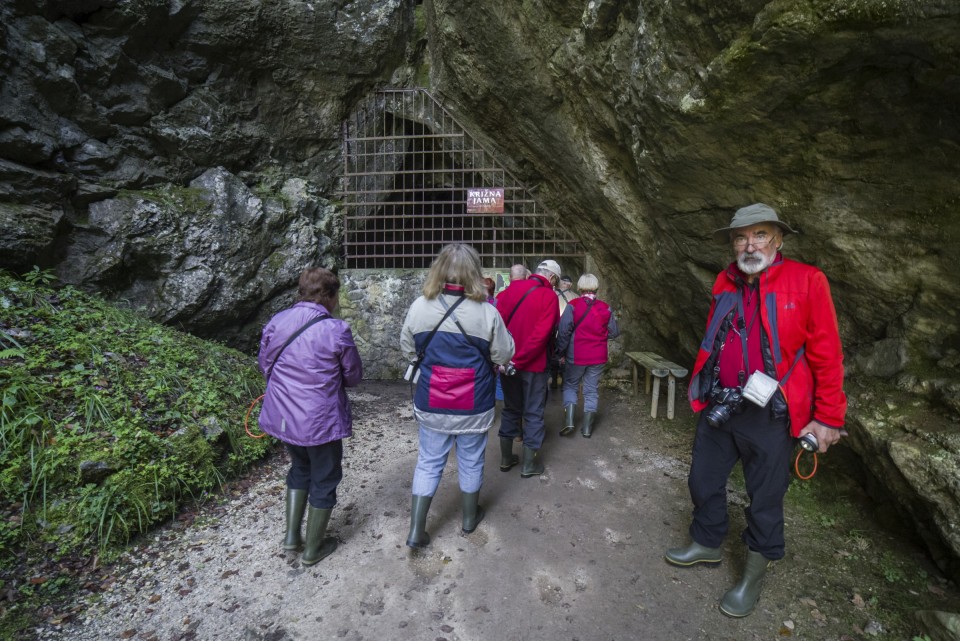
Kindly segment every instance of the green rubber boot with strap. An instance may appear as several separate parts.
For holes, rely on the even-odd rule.
[[[523,464],[521,472],[521,478],[527,478],[543,474],[545,468],[539,455],[539,450],[532,449],[525,446],[523,448]]]
[[[304,550],[301,561],[304,566],[312,566],[335,551],[338,544],[335,538],[325,536],[332,509],[328,508],[317,508],[310,506],[307,513],[306,539],[304,546]]]
[[[500,437],[500,445],[501,453],[500,470],[503,472],[509,471],[513,467],[519,463],[519,457],[512,452],[513,440],[512,438],[504,437]]]
[[[560,432],[560,436],[566,436],[572,433],[575,428],[574,422],[575,412],[575,404],[571,403],[565,406],[565,425]]]
[[[432,497],[413,495],[411,507],[411,526],[406,545],[417,549],[426,547],[430,542],[430,537],[426,530],[426,521]]]
[[[720,548],[712,548],[701,545],[694,541],[685,547],[670,548],[666,551],[665,558],[670,564],[682,567],[689,567],[698,564],[702,564],[710,566],[715,566],[721,563],[722,557]]]
[[[462,493],[461,499],[462,505],[462,533],[469,534],[473,532],[484,517],[485,513],[482,507],[478,505],[479,495],[479,491],[470,493]]]
[[[308,490],[293,489],[287,488],[285,503],[285,511],[286,531],[282,549],[293,551],[298,550],[303,544],[301,536],[301,526],[305,512],[308,494]]]
[[[593,426],[596,414],[595,412],[585,412],[583,416],[583,424],[581,430],[582,437],[589,438],[592,436]]]
[[[762,590],[764,578],[770,561],[760,553],[748,549],[744,573],[741,579],[735,586],[725,593],[720,603],[719,608],[722,613],[730,617],[739,618],[745,617],[752,613],[758,601]]]

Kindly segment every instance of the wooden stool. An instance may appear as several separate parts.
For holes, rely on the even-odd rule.
[[[633,385],[633,394],[638,395],[638,366],[645,369],[645,393],[651,393],[651,417],[656,419],[657,413],[661,379],[666,377],[668,384],[667,419],[674,419],[676,378],[683,378],[687,375],[688,370],[652,352],[627,352],[626,356],[632,361]]]

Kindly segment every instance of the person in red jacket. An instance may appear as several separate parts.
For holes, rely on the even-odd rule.
[[[545,469],[539,454],[545,432],[544,417],[549,373],[547,368],[559,319],[559,309],[554,289],[561,276],[560,266],[555,260],[544,260],[529,279],[515,280],[497,296],[497,308],[515,341],[516,351],[512,364],[515,373],[508,368],[502,371],[501,381],[504,397],[504,404],[499,431],[501,450],[501,471],[507,471],[520,461],[512,452],[513,439],[520,434],[522,420],[523,454],[521,477],[526,478],[542,474]]]
[[[600,283],[595,275],[587,273],[580,276],[577,286],[580,296],[571,299],[561,314],[556,353],[565,365],[562,392],[565,409],[566,423],[559,433],[565,437],[574,431],[574,416],[581,380],[583,384],[584,412],[581,433],[584,438],[592,437],[593,424],[599,402],[599,383],[608,359],[608,339],[619,337],[619,328],[609,305],[595,296]]]
[[[746,566],[739,582],[724,594],[719,606],[724,614],[734,617],[748,616],[755,607],[769,562],[785,556],[783,501],[790,481],[789,462],[797,438],[805,439],[822,454],[842,437],[847,403],[843,388],[843,358],[836,314],[826,277],[818,268],[782,257],[783,236],[794,232],[769,205],[758,203],[737,210],[729,226],[713,232],[715,240],[731,244],[736,260],[716,278],[706,332],[694,365],[688,392],[691,406],[699,415],[688,482],[694,507],[689,546],[667,549],[666,561],[677,566],[716,565],[722,561],[720,547],[728,528],[726,482],[737,460],[741,460],[750,505],[745,511],[747,526],[741,537],[747,546]]]

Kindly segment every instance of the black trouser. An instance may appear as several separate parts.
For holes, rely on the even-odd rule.
[[[783,502],[790,480],[790,460],[794,445],[785,420],[772,420],[768,408],[761,408],[744,400],[744,411],[733,416],[719,427],[712,427],[705,421],[708,410],[701,412],[698,422],[688,483],[694,506],[693,517],[689,530],[692,539],[702,545],[715,548],[720,546],[728,531],[726,483],[737,460],[741,460],[750,503],[745,512],[747,526],[742,535],[743,541],[753,550],[772,560],[779,559],[785,555]]]
[[[504,406],[501,416],[499,436],[503,438],[513,438],[520,434],[521,419],[523,428],[523,445],[530,449],[539,450],[545,436],[544,412],[546,403],[548,372],[536,372],[518,371],[514,376],[501,376],[501,384],[504,396]]]
[[[336,504],[336,489],[343,476],[342,469],[343,441],[338,439],[321,445],[313,446],[301,446],[286,444],[291,460],[291,466],[287,476],[287,487],[291,489],[308,489],[309,505],[315,508],[326,509],[333,508]]]

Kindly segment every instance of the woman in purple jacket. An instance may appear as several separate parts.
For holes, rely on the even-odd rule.
[[[359,384],[362,377],[362,364],[348,324],[330,316],[337,304],[340,284],[336,275],[324,268],[306,268],[300,276],[297,304],[273,317],[263,330],[258,361],[267,383],[259,424],[263,431],[286,443],[292,464],[287,476],[285,550],[296,550],[303,544],[302,564],[309,567],[336,550],[337,539],[325,536],[331,512],[336,503],[336,489],[342,478],[342,439],[352,435],[352,416],[345,388]],[[309,496],[309,506],[305,542],[299,533]]]

